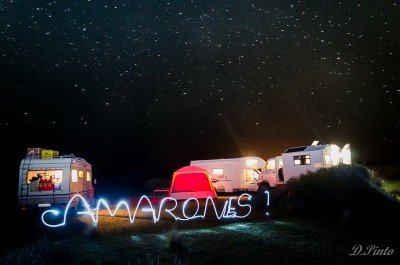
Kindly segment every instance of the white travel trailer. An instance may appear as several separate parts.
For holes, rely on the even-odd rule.
[[[71,155],[59,155],[57,151],[38,148],[28,148],[28,153],[26,157],[21,160],[19,171],[18,196],[18,205],[20,209],[29,209],[45,207],[57,207],[64,208],[75,194],[79,194],[83,196],[89,204],[94,204],[94,191],[92,175],[92,168],[90,164],[82,158]],[[77,208],[80,200],[71,202],[71,206]]]
[[[309,171],[313,172],[321,168],[327,168],[339,165],[340,164],[351,164],[351,159],[350,144],[346,144],[341,150],[336,144],[327,144],[319,145],[317,140],[310,146],[306,146],[290,148],[279,156],[268,159],[266,164],[261,173],[258,179],[258,184],[260,188],[270,188],[275,187],[280,184],[285,184],[290,179],[306,172]]]
[[[205,160],[195,160],[190,162],[190,166],[196,166],[205,169],[210,175],[214,188],[218,193],[222,192],[227,193],[243,191],[257,191],[258,187],[257,184],[258,176],[266,162],[266,161],[258,157],[242,157],[240,158],[219,159]]]

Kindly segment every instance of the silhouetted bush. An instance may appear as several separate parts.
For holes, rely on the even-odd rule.
[[[167,239],[168,247],[172,249],[178,249],[183,248],[183,246],[185,235],[178,230],[176,226],[172,226],[174,227],[169,231],[167,233]]]
[[[21,249],[9,251],[4,259],[4,264],[15,265],[22,265],[29,264],[33,265],[38,264],[42,265],[51,264],[52,250],[50,242],[47,237],[43,237],[36,242],[28,244],[21,248]]]
[[[314,172],[309,172],[289,180],[286,187],[287,193],[281,203],[282,206],[291,213],[296,213],[316,215],[333,215],[338,216],[345,215],[342,217],[347,218],[351,213],[352,209],[362,207],[362,198],[366,196],[370,188],[371,175],[369,169],[363,166],[357,165],[340,165],[340,166],[329,168],[322,168]]]
[[[400,200],[400,190],[395,190],[397,189],[390,191],[390,193],[389,193],[394,199],[399,200]]]
[[[73,253],[73,248],[68,242],[59,250],[54,249],[50,240],[45,235],[36,241],[25,245],[18,249],[8,251],[5,256],[3,260],[3,264],[8,265],[27,265],[25,264],[34,265],[51,265],[55,264],[60,265],[67,264],[71,264],[71,257]]]

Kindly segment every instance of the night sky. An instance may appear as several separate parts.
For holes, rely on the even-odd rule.
[[[400,127],[400,3],[396,1],[296,1],[281,0],[243,1],[149,1],[105,1],[55,1],[5,0],[0,2],[0,48],[1,104],[0,129],[3,136],[2,153],[7,155],[8,170],[16,177],[19,163],[29,147],[41,147],[83,157],[92,164],[94,175],[102,178],[143,173],[143,178],[156,176],[170,177],[173,171],[189,164],[191,160],[255,155],[265,159],[279,154],[290,147],[309,145],[314,139],[324,143],[351,144],[353,161],[376,161],[398,159]]]

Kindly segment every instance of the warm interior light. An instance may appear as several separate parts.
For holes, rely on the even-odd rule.
[[[349,144],[346,144],[343,148],[341,152],[342,158],[342,163],[345,164],[351,164],[351,155],[350,148]]]
[[[247,159],[246,162],[247,167],[248,166],[257,165],[258,163],[257,159]]]
[[[332,145],[331,154],[332,167],[333,166],[335,166],[339,164],[340,163],[341,155],[339,147],[335,145]]]
[[[325,154],[324,157],[325,161],[325,165],[329,166],[333,165],[332,164],[331,156],[329,154]]]
[[[223,173],[223,169],[221,168],[214,168],[212,172],[214,175],[222,175]]]
[[[275,169],[275,159],[269,159],[267,162],[266,167],[264,168],[269,169]]]

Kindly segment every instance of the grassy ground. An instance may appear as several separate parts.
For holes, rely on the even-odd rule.
[[[18,220],[21,235],[15,247],[4,247],[2,260],[4,264],[27,264],[25,263],[12,263],[10,257],[20,255],[25,245],[25,252],[50,253],[47,259],[50,263],[35,263],[40,264],[184,264],[192,265],[201,264],[369,264],[398,264],[399,238],[396,234],[398,230],[398,206],[389,204],[381,211],[375,212],[376,206],[386,200],[379,196],[366,203],[371,214],[362,213],[345,220],[339,216],[331,218],[308,217],[282,214],[273,204],[269,207],[254,204],[252,213],[246,219],[217,220],[212,213],[203,220],[187,221],[176,221],[166,216],[156,223],[147,215],[139,215],[132,224],[127,213],[122,211],[112,218],[104,209],[100,212],[98,225],[94,226],[87,216],[73,217],[67,220],[67,226],[60,228],[45,228],[35,213]],[[394,255],[375,255],[371,252],[367,255],[350,255],[356,246],[361,246],[365,251],[367,247],[374,246],[378,249],[394,249]],[[218,200],[219,208],[223,205],[225,198]],[[267,210],[270,214],[266,217]]]
[[[381,187],[369,186],[362,192],[354,191],[357,196],[350,201],[351,208],[339,208],[348,204],[336,203],[335,198],[342,198],[341,194],[328,194],[335,186],[330,182],[321,182],[318,187],[314,185],[321,179],[330,177],[322,174],[300,185],[312,185],[316,190],[306,198],[318,194],[311,202],[323,197],[331,203],[305,204],[306,209],[298,201],[306,197],[292,197],[298,211],[288,211],[282,199],[286,192],[284,188],[271,190],[271,204],[267,207],[264,199],[253,200],[251,214],[244,219],[229,219],[219,220],[210,208],[206,218],[188,221],[175,221],[168,213],[163,213],[159,221],[154,223],[150,214],[140,212],[132,223],[127,211],[120,211],[112,218],[105,209],[99,210],[99,219],[96,226],[88,216],[68,216],[66,226],[58,228],[50,228],[43,225],[38,212],[3,214],[3,220],[0,259],[0,264],[87,264],[91,265],[122,264],[174,265],[181,264],[191,265],[214,264],[280,264],[330,264],[334,265],[349,264],[363,264],[396,265],[400,264],[400,239],[398,235],[400,219],[400,204],[389,195],[390,191],[398,189],[399,182],[394,178],[386,180]],[[227,197],[221,196],[217,199],[217,212],[221,212]],[[138,198],[133,198],[129,202],[133,214]],[[186,213],[192,216],[196,207],[192,203]],[[181,202],[173,213],[181,217]],[[238,207],[234,205],[238,213],[246,212],[246,208]],[[200,202],[200,212],[204,207],[204,202]],[[153,201],[155,209],[158,209],[157,201]],[[309,203],[309,199],[302,202]]]

